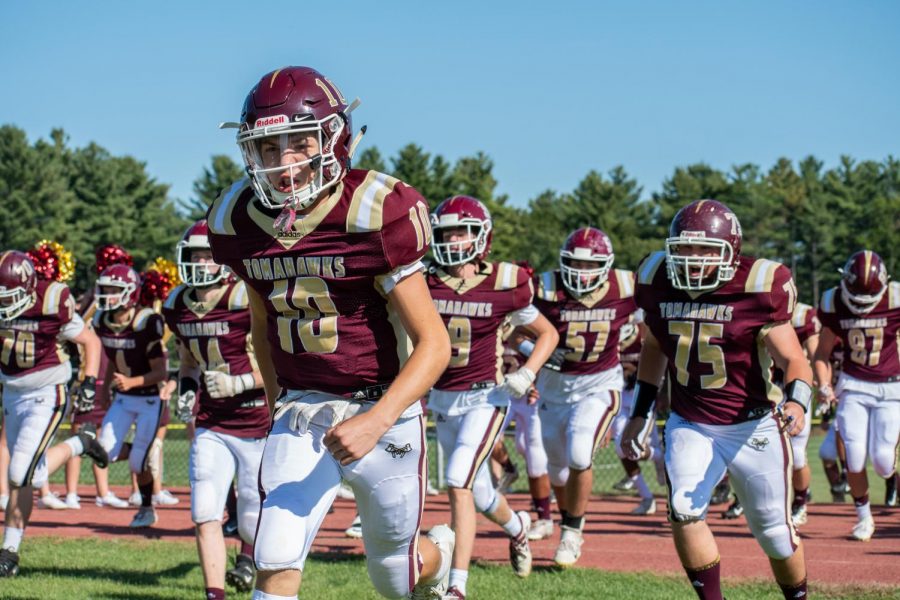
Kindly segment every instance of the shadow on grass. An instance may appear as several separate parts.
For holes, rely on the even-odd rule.
[[[144,571],[125,568],[105,567],[33,567],[27,566],[22,572],[19,578],[37,578],[45,576],[64,578],[95,580],[107,580],[128,585],[149,586],[161,584],[163,579],[183,579],[192,569],[199,569],[199,565],[195,562],[183,562],[171,567],[158,571]],[[120,597],[135,597],[132,593]],[[166,585],[171,585],[171,581],[165,581]],[[146,596],[150,598],[156,598],[160,596]]]

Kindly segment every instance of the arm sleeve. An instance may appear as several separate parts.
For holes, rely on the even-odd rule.
[[[528,306],[517,310],[509,314],[510,324],[514,327],[529,325],[536,320],[540,313],[534,305],[529,304]]]
[[[85,324],[81,316],[76,313],[74,313],[71,319],[67,322],[63,324],[57,337],[59,337],[68,341],[72,341],[84,330]]]

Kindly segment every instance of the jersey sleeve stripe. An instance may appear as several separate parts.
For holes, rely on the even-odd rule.
[[[650,255],[645,261],[639,272],[638,283],[647,285],[651,284],[661,263],[665,257],[664,253],[659,251]]]
[[[45,315],[49,315],[57,313],[59,309],[59,304],[62,291],[63,285],[57,282],[53,282],[48,285],[44,295],[44,300],[42,308],[42,313]]]
[[[215,203],[208,222],[209,226],[213,233],[224,235],[235,235],[231,219],[231,215],[241,191],[249,185],[249,179],[242,179],[232,184]]]
[[[234,286],[229,297],[228,306],[230,310],[241,310],[246,309],[249,305],[249,301],[245,283],[241,281]]]
[[[399,180],[382,173],[370,171],[362,184],[355,191],[348,211],[347,222],[347,232],[378,231],[382,229],[383,221],[383,206],[385,197],[392,192]]]
[[[779,263],[765,259],[758,259],[753,265],[748,276],[745,291],[749,293],[765,293],[770,292],[774,281],[775,272],[779,265]]]
[[[176,300],[179,294],[185,289],[185,285],[181,284],[172,290],[168,295],[163,305],[164,308],[169,309],[174,309]]]
[[[823,312],[831,313],[835,313],[835,294],[836,288],[831,288],[823,293],[821,301],[820,307]]]
[[[508,263],[503,262],[498,264],[498,270],[494,288],[496,290],[506,290],[516,288],[518,266]]]
[[[133,327],[134,331],[139,331],[143,329],[146,325],[148,319],[154,312],[148,308],[144,308],[139,310],[139,311],[135,317]]]
[[[556,294],[556,280],[554,272],[550,271],[551,272],[545,272],[541,274],[541,284],[538,291],[539,297],[544,300],[550,302],[554,301]]]
[[[632,272],[623,270],[616,269],[615,271],[620,292],[620,298],[626,298],[634,296],[634,280]]]
[[[797,328],[803,327],[804,323],[805,323],[806,315],[810,307],[806,305],[798,303],[796,304],[794,313],[792,317],[792,327]]]
[[[900,307],[900,282],[889,282],[889,309],[895,309]]]

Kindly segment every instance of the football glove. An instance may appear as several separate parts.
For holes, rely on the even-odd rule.
[[[196,400],[196,391],[187,391],[180,394],[176,401],[176,416],[182,423],[189,423],[193,417],[193,410]]]
[[[528,391],[534,381],[536,376],[531,370],[526,367],[522,367],[513,373],[507,375],[502,385],[508,390],[511,395],[518,398],[524,396]]]
[[[252,373],[232,376],[218,371],[204,371],[204,378],[205,384],[208,392],[212,398],[216,399],[236,396],[254,387],[255,383]]]
[[[83,414],[91,412],[94,407],[96,396],[96,377],[86,376],[79,386],[75,394],[75,403],[77,414]]]

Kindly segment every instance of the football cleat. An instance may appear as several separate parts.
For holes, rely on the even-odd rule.
[[[735,498],[734,502],[722,513],[723,518],[728,519],[736,519],[742,516],[744,512],[744,509],[739,499]]]
[[[519,536],[510,538],[509,546],[510,562],[515,574],[519,577],[524,578],[530,575],[532,567],[532,553],[528,541],[528,534],[531,524],[531,520],[529,514],[525,511],[518,511],[517,514],[521,521],[522,525],[522,531]]]
[[[361,539],[363,536],[362,530],[361,519],[358,513],[357,513],[350,527],[347,528],[344,533],[346,537],[354,539]]]
[[[627,475],[621,479],[613,485],[613,489],[623,492],[633,490],[635,486],[635,482]]]
[[[455,532],[446,524],[434,526],[426,535],[437,547],[441,555],[442,566],[447,565],[446,572],[443,577],[436,581],[426,582],[421,581],[416,584],[409,597],[413,600],[442,600],[447,592],[447,586],[449,582],[450,566],[455,545]]]
[[[865,542],[869,541],[873,536],[875,529],[874,519],[870,516],[859,521],[852,529],[851,536],[853,539]]]
[[[223,535],[227,537],[228,536],[233,536],[237,535],[238,529],[238,522],[237,513],[233,514],[229,513],[227,520],[223,524]]]
[[[128,504],[138,507],[142,506],[142,500],[141,495],[139,491],[135,491],[129,496],[128,500]]]
[[[68,509],[73,509],[77,510],[81,509],[80,498],[77,494],[73,493],[66,494],[65,501],[64,501]]]
[[[831,490],[832,500],[835,503],[846,503],[847,485],[845,481],[840,481],[837,483],[832,485],[830,489]]]
[[[343,499],[350,500],[354,500],[355,496],[353,490],[346,483],[342,481],[338,488],[337,493],[337,497]]]
[[[552,519],[539,519],[534,521],[528,531],[528,539],[531,541],[535,541],[545,539],[552,536],[554,528]]]
[[[95,506],[102,507],[106,506],[114,508],[125,508],[129,507],[129,502],[117,497],[112,491],[108,491],[106,496],[101,497],[99,496],[95,497]]]
[[[443,600],[465,600],[465,594],[459,590],[456,586],[451,586],[443,596]]]
[[[84,449],[82,454],[91,458],[99,468],[104,468],[108,466],[109,460],[108,454],[98,440],[95,432],[91,430],[83,429],[78,435]]]
[[[17,552],[7,548],[0,549],[0,577],[15,577],[19,571],[19,556]]]
[[[794,527],[799,527],[806,524],[808,520],[808,512],[806,504],[799,506],[792,509],[792,514],[791,516]]]
[[[561,535],[560,542],[554,557],[554,563],[561,568],[567,568],[573,566],[581,556],[581,548],[584,541],[583,535],[581,531],[572,527],[561,526]]]
[[[900,503],[900,498],[898,498],[898,478],[900,478],[900,474],[896,472],[894,474],[885,480],[886,485],[885,494],[885,506],[892,507],[897,507]]]
[[[155,509],[152,507],[146,507],[142,506],[135,515],[129,527],[134,528],[149,528],[156,524],[158,518]]]
[[[158,494],[153,494],[152,499],[152,504],[155,506],[169,506],[176,505],[181,501],[175,497],[167,490],[163,490]]]
[[[639,505],[632,510],[630,514],[637,515],[651,515],[657,513],[657,507],[655,497],[641,499]]]
[[[65,502],[59,498],[55,492],[51,492],[41,497],[37,502],[38,509],[39,508],[58,510],[64,510],[68,508]]]
[[[244,554],[238,554],[235,560],[235,564],[233,568],[226,571],[225,576],[226,582],[240,592],[246,592],[252,590],[255,570],[252,558]]]
[[[727,480],[717,484],[710,499],[710,505],[717,505],[726,503],[729,501],[731,489]]]

